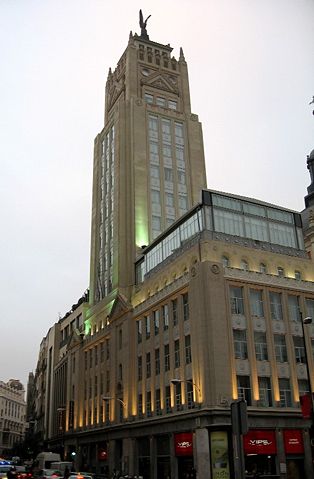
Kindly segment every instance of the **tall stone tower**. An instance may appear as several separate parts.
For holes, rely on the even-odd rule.
[[[147,245],[194,205],[200,201],[200,190],[206,186],[205,166],[201,125],[196,114],[191,114],[191,107],[187,66],[182,49],[178,60],[173,56],[171,45],[163,45],[150,40],[146,30],[146,21],[140,16],[141,35],[130,33],[128,45],[114,71],[109,69],[106,88],[104,128],[95,139],[94,154],[91,255],[90,298],[91,305],[95,305],[107,297],[106,302],[119,291],[129,299],[134,279],[134,262],[143,247]]]

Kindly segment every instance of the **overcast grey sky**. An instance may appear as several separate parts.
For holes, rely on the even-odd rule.
[[[109,0],[0,0],[0,206],[1,210],[0,285],[2,309],[1,319],[0,380],[19,378],[26,385],[28,372],[35,369],[41,339],[58,319],[58,313],[65,314],[88,287],[93,139],[102,128],[105,83],[109,67],[114,68],[127,44],[130,30],[139,33],[138,12],[141,7],[145,17],[151,13],[147,28],[151,40],[173,46],[176,58],[182,45],[189,68],[192,109],[202,121],[207,169],[208,187],[253,197],[298,210],[303,209],[303,198],[310,181],[306,166],[306,156],[314,147],[314,120],[309,103],[314,92],[314,0]]]

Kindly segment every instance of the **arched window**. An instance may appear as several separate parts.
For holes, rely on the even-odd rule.
[[[299,281],[302,279],[302,276],[300,271],[296,270],[295,271],[295,279]]]
[[[245,271],[248,271],[249,270],[249,266],[247,261],[243,259],[241,261],[241,269]]]
[[[259,268],[260,273],[267,273],[267,268],[265,264],[264,263],[260,263]]]
[[[278,275],[280,277],[284,277],[285,275],[285,273],[284,268],[283,268],[279,266],[277,269]]]
[[[228,267],[230,266],[230,262],[228,257],[226,256],[222,256],[221,260],[223,267]]]

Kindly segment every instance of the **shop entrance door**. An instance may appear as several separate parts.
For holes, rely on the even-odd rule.
[[[192,456],[189,456],[185,457],[178,457],[178,479],[195,479],[195,474],[194,467],[193,458]]]
[[[287,467],[287,479],[304,479],[305,475],[304,468],[304,461],[300,458],[288,458],[286,459]]]

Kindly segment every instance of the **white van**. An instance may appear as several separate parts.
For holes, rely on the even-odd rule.
[[[60,462],[61,460],[60,454],[51,452],[42,452],[37,455],[36,460],[37,466],[39,470],[42,469],[50,469],[53,462]]]

